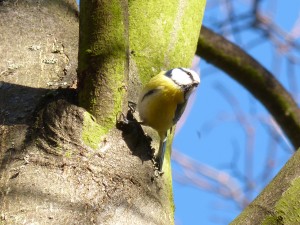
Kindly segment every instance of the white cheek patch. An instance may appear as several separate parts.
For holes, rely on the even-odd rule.
[[[171,78],[176,84],[181,85],[189,85],[193,83],[200,83],[200,79],[197,73],[189,69],[183,68],[175,68],[177,69],[173,69],[171,73]],[[187,74],[188,73],[190,74]]]
[[[171,79],[174,80],[175,83],[179,85],[187,85],[192,83],[193,82],[191,78],[183,71],[177,68],[175,69],[173,69],[172,72]]]

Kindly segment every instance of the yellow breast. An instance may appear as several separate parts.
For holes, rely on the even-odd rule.
[[[138,108],[139,114],[144,124],[151,127],[157,131],[161,139],[164,139],[167,130],[171,128],[175,114],[176,109],[178,104],[184,103],[184,98],[182,90],[170,79],[164,75],[164,71],[158,75],[152,78],[142,91],[138,104]]]

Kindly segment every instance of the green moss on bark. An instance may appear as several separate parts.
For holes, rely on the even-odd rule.
[[[284,225],[282,224],[289,225],[300,224],[300,178],[295,178],[297,179],[293,180],[289,188],[282,194],[281,198],[277,201],[273,215],[269,215],[262,221],[262,225],[275,225],[273,224]]]
[[[278,218],[275,216],[267,216],[263,222],[262,220],[262,225],[284,225],[282,222],[282,218]]]
[[[289,188],[284,192],[282,196],[276,204],[275,207],[277,218],[279,217],[282,218],[283,224],[289,225],[290,224],[300,224],[300,177],[299,177],[292,181],[292,182]]]
[[[129,4],[129,18],[130,24],[129,29],[130,51],[132,51],[131,60],[134,60],[138,74],[142,83],[146,83],[151,77],[157,74],[162,70],[167,70],[176,67],[190,67],[196,49],[199,33],[195,32],[200,30],[202,18],[205,6],[205,0],[200,1],[196,0],[188,1],[131,1]],[[141,14],[141,8],[144,13]]]
[[[164,160],[165,162],[163,168],[165,172],[164,175],[165,180],[166,190],[170,190],[169,191],[168,199],[171,204],[170,206],[173,214],[172,216],[174,217],[175,209],[174,199],[173,192],[173,188],[171,163],[172,144],[174,136],[174,132],[173,132],[169,135],[166,148],[165,158]]]
[[[84,119],[82,133],[82,139],[85,145],[86,145],[90,147],[95,150],[98,149],[99,145],[103,139],[103,137],[107,132],[107,128],[104,128],[97,123],[92,115],[87,112],[85,112],[84,115]]]
[[[79,79],[79,104],[92,114],[100,125],[106,128],[106,132],[115,125],[115,116],[122,108],[122,102],[124,95],[123,87],[126,82],[126,78],[125,71],[127,55],[126,47],[126,38],[124,34],[125,27],[121,1],[108,2],[110,1],[92,2],[83,0],[81,3],[81,10],[86,12],[80,18],[80,38],[79,61],[78,75]]]
[[[78,74],[79,82],[79,104],[96,118],[97,124],[88,113],[85,117],[85,123],[82,138],[87,145],[95,149],[101,141],[101,137],[114,126],[117,113],[124,110],[128,100],[136,100],[142,83],[146,83],[151,77],[157,74],[162,70],[166,70],[177,67],[190,67],[196,50],[198,37],[206,1],[202,0],[195,0],[147,1],[141,0],[133,1],[111,0],[95,1],[81,0],[80,12],[84,15],[80,20],[80,41]],[[174,217],[174,210],[172,186],[172,178],[170,161],[172,137],[168,142],[168,150],[165,159],[163,182],[164,182],[165,199],[161,200],[166,206],[166,211],[170,217]]]

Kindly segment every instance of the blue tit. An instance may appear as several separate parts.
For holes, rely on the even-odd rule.
[[[182,68],[177,68],[167,71],[163,71],[150,79],[141,92],[137,106],[142,125],[149,126],[156,130],[160,138],[160,143],[157,155],[159,166],[159,171],[162,171],[166,145],[167,135],[168,130],[177,123],[184,111],[190,94],[193,92],[200,82],[200,78],[198,74],[190,69]]]

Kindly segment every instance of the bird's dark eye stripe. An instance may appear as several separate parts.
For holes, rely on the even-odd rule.
[[[191,73],[192,72],[187,71],[182,68],[178,68],[181,70],[185,72],[190,78],[193,83],[194,79]]]
[[[166,72],[165,75],[166,76],[170,78],[172,74],[172,71],[174,70],[170,70]]]
[[[181,86],[176,82],[177,81],[171,78],[172,76],[173,69],[168,71],[165,73],[165,77],[166,76],[172,80],[176,85]]]

